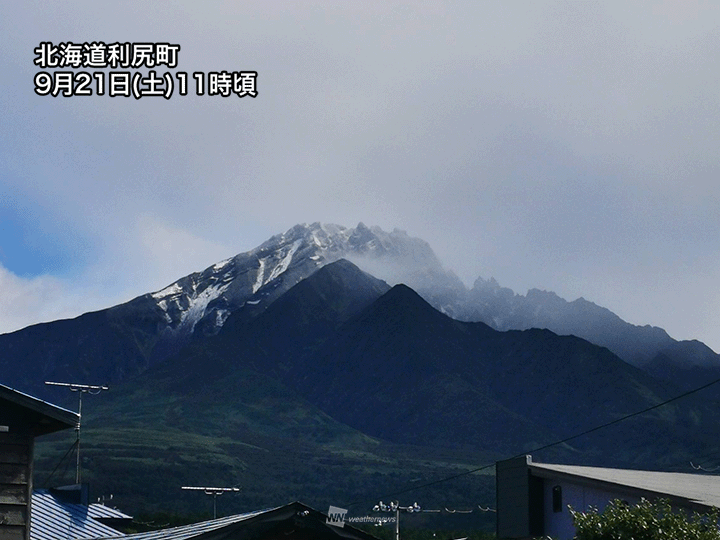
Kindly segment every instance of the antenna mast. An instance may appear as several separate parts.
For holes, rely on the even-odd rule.
[[[226,488],[220,487],[206,487],[188,486],[184,486],[180,489],[186,490],[190,490],[203,491],[207,495],[212,495],[213,499],[214,519],[218,518],[217,517],[217,507],[216,505],[218,496],[226,492],[239,492],[241,488],[235,487]]]
[[[67,387],[74,392],[78,392],[79,399],[78,412],[78,421],[75,428],[76,434],[76,445],[77,449],[76,468],[76,484],[81,484],[80,438],[80,434],[82,411],[82,396],[85,392],[91,395],[98,395],[101,391],[110,389],[107,385],[88,385],[82,384],[44,381],[46,385],[50,385]]]

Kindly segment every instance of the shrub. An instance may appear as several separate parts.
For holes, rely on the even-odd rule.
[[[707,514],[694,513],[690,516],[682,512],[674,512],[669,501],[663,499],[653,503],[643,498],[640,503],[632,506],[618,500],[612,501],[601,514],[595,508],[585,513],[570,510],[576,530],[575,540],[720,540],[720,534],[717,511]]]

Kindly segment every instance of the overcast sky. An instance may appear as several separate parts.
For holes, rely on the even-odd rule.
[[[477,276],[490,277],[524,295],[530,287],[550,290],[569,300],[582,297],[606,307],[632,323],[662,326],[676,339],[700,339],[720,352],[720,2],[669,2],[174,2],[19,2],[3,4],[0,33],[0,332],[109,306],[161,288],[180,277],[255,246],[298,223],[319,221],[354,226],[360,221],[389,230],[397,227],[428,241],[445,265],[471,286]],[[34,93],[35,47],[45,42],[163,42],[181,45],[177,69],[159,68],[159,72],[257,71],[258,98],[178,95],[171,98],[43,97]]]

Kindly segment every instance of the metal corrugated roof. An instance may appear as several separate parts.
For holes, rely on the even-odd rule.
[[[32,493],[30,540],[63,540],[92,539],[110,536],[123,537],[118,531],[93,519],[89,507],[84,505],[64,502],[46,490],[37,490]]]
[[[234,538],[268,538],[267,534],[252,531],[252,527],[262,523],[272,526],[284,522],[292,524],[293,530],[297,525],[296,519],[302,520],[301,528],[306,528],[305,532],[311,535],[313,531],[319,532],[318,536],[324,538],[335,537],[356,540],[378,540],[373,536],[368,534],[347,524],[342,528],[327,524],[327,516],[299,502],[294,502],[284,506],[217,519],[195,524],[171,528],[171,529],[104,538],[96,540],[187,540],[199,538],[216,540]]]
[[[185,540],[194,538],[202,534],[221,529],[230,525],[259,515],[277,509],[276,507],[271,509],[263,510],[216,519],[194,524],[181,526],[162,530],[126,535],[120,535],[104,537],[101,540],[112,540],[116,539],[129,540]]]
[[[126,514],[114,508],[109,507],[103,504],[95,503],[89,505],[89,516],[94,519],[119,519],[124,520],[128,519],[131,520],[132,516]]]
[[[551,464],[529,463],[532,473],[538,476],[556,475],[560,474],[607,484],[645,491],[661,496],[680,498],[696,504],[712,507],[720,507],[720,476],[695,474],[633,470]]]

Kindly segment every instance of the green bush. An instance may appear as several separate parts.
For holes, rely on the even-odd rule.
[[[707,514],[699,514],[695,513],[690,516],[681,512],[674,512],[668,500],[649,501],[643,498],[639,504],[632,506],[618,500],[612,501],[601,514],[594,509],[584,513],[570,510],[576,530],[575,540],[720,540],[720,534],[717,511]]]

